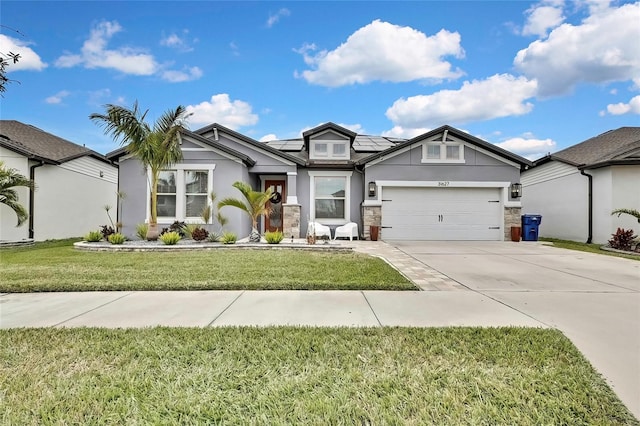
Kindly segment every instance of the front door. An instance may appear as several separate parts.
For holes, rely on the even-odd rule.
[[[271,200],[268,204],[273,212],[270,215],[266,217],[265,226],[265,230],[270,232],[283,230],[283,218],[282,205],[286,199],[285,180],[265,180],[265,190],[270,187],[273,193]]]

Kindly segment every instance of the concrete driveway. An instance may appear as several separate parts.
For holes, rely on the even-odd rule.
[[[472,291],[486,296],[551,327],[559,329],[576,345],[608,382],[636,417],[640,418],[640,261],[555,248],[535,242],[387,242],[424,264],[446,275]]]

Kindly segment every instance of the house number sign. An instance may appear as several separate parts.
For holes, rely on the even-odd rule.
[[[448,181],[439,181],[438,184],[439,187],[448,187],[450,184],[450,182]]]

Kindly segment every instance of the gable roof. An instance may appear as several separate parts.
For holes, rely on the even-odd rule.
[[[309,150],[309,141],[312,135],[320,133],[328,130],[332,130],[337,133],[341,134],[345,136],[349,139],[350,145],[352,145],[357,135],[356,133],[350,130],[336,124],[332,122],[328,122],[310,129],[302,133],[305,150]]]
[[[260,142],[253,139],[228,128],[217,123],[212,124],[191,132],[201,136],[206,133],[212,131],[215,133],[221,131],[241,140],[249,145],[256,147],[260,150],[264,150],[281,158],[296,163],[294,164],[304,165],[304,161],[297,157],[274,148],[263,142]]]
[[[446,131],[447,133],[465,141],[471,144],[482,148],[492,153],[516,163],[522,167],[527,166],[531,166],[532,162],[522,157],[476,137],[448,125],[445,125],[438,128],[413,138],[403,143],[399,143],[393,147],[367,157],[357,162],[358,165],[363,165],[379,158],[383,157],[407,147],[433,137]]]
[[[18,153],[28,158],[42,161],[54,164],[59,164],[85,156],[90,156],[102,161],[109,163],[109,160],[104,156],[94,151],[44,131],[34,126],[13,120],[0,120],[0,146]]]
[[[560,161],[581,168],[594,168],[603,167],[616,164],[640,164],[640,127],[622,127],[617,129],[606,132],[565,149],[549,155],[535,161],[534,166],[540,165],[553,160]]]

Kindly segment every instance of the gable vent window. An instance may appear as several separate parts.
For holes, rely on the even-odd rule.
[[[349,160],[349,146],[347,141],[341,140],[313,140],[311,143],[310,159],[327,160]]]
[[[464,163],[464,146],[462,143],[454,142],[448,142],[444,143],[440,142],[429,142],[422,145],[422,163]]]

